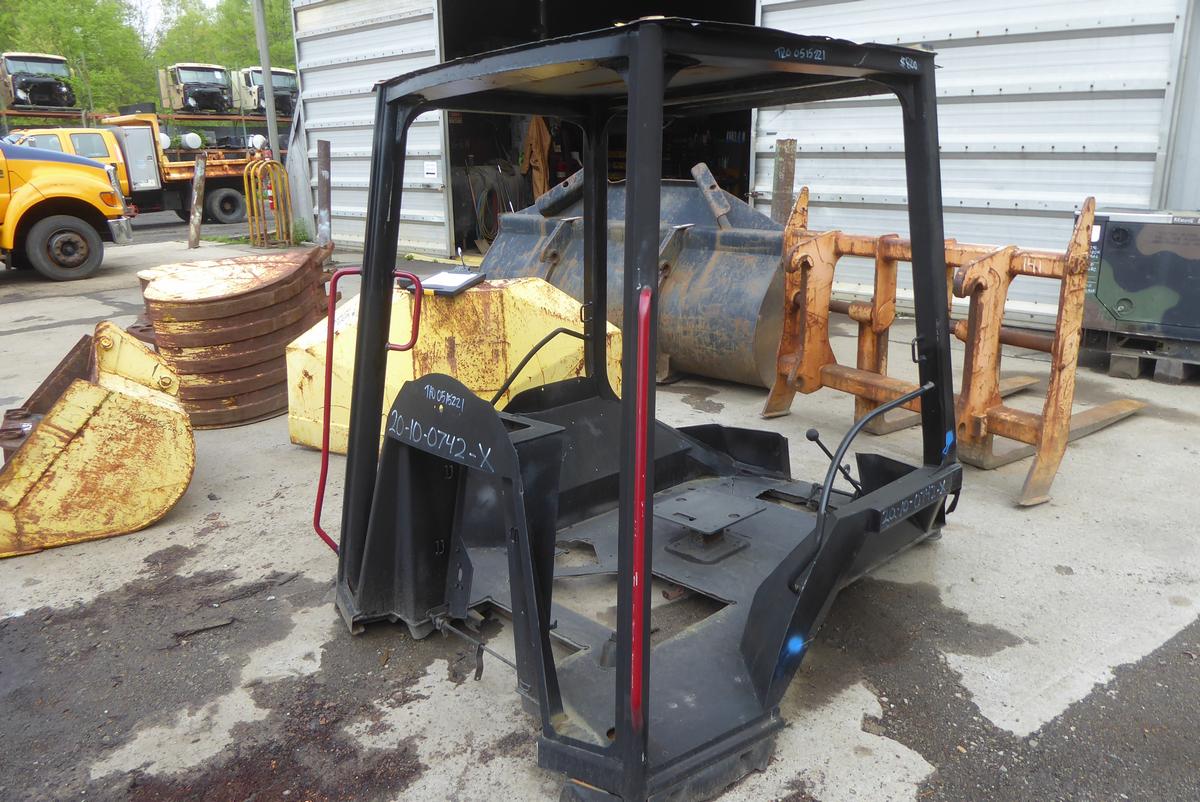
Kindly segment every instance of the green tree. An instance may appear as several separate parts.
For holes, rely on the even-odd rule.
[[[83,106],[100,110],[115,110],[118,105],[152,99],[156,96],[155,79],[148,52],[134,25],[132,9],[122,0],[53,0],[53,2],[0,3],[0,49],[55,53],[66,57],[73,71],[77,100]]]
[[[159,68],[178,62],[198,62],[219,64],[233,70],[260,64],[256,42],[253,12],[250,0],[221,0],[211,8],[199,0],[175,0],[164,8],[164,22],[154,52],[154,61]],[[295,63],[290,4],[287,0],[266,0],[264,6],[272,67],[294,68]]]

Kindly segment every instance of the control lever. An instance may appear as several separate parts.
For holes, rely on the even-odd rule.
[[[433,616],[432,621],[435,628],[444,635],[451,634],[456,636],[474,646],[474,679],[477,681],[481,680],[483,672],[483,658],[484,652],[491,655],[514,670],[518,670],[516,664],[484,644],[484,642],[471,636],[449,623],[448,615],[441,614]]]
[[[832,461],[835,459],[833,454],[824,444],[820,439],[818,430],[814,428],[809,428],[806,433],[806,439],[817,444],[827,457]],[[862,487],[860,483],[854,479],[846,465],[838,465],[837,467],[846,479],[855,489],[857,493],[862,494]]]

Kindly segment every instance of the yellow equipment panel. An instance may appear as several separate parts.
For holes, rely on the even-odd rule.
[[[388,353],[384,414],[405,381],[430,373],[442,373],[455,377],[482,398],[490,400],[524,356],[547,334],[559,327],[582,331],[579,302],[539,277],[484,282],[455,296],[427,295],[422,298],[419,340],[411,351]],[[292,342],[287,349],[289,430],[292,443],[320,449],[321,444],[327,323],[323,320]],[[335,325],[330,451],[345,454],[357,329],[357,297],[337,309]],[[514,396],[528,388],[583,375],[583,341],[562,334],[546,344],[516,378],[497,404],[500,409]],[[407,290],[397,290],[392,299],[391,342],[405,342],[410,338],[413,296]],[[615,392],[620,393],[621,334],[610,322],[607,326],[608,375]]]

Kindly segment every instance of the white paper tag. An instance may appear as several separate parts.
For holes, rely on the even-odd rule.
[[[422,279],[423,289],[452,291],[461,287],[465,284],[478,278],[478,273],[452,271],[443,271]]]
[[[424,161],[423,165],[424,171],[424,177],[428,179],[438,179],[438,169],[439,163],[436,161]]]

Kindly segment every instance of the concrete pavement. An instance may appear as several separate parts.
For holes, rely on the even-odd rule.
[[[179,219],[175,212],[166,211],[139,214],[132,221],[135,243],[187,241],[187,223]],[[246,222],[228,224],[204,223],[201,228],[202,236],[239,237],[248,237],[249,228]]]
[[[308,525],[319,456],[289,444],[284,418],[241,428],[197,433],[197,473],[185,498],[160,524],[132,535],[0,562],[0,725],[6,747],[0,762],[0,799],[417,800],[556,799],[559,779],[537,768],[531,722],[520,710],[510,672],[494,660],[474,683],[468,649],[439,636],[413,643],[403,627],[380,625],[352,638],[333,611],[331,591],[336,562]],[[1070,446],[1048,504],[1027,510],[1013,506],[1029,462],[986,472],[967,467],[963,500],[940,541],[911,550],[841,595],[782,706],[788,721],[771,765],[728,791],[723,800],[1200,799],[1200,608],[1199,387],[1121,381],[1081,368],[1076,402],[1086,406],[1126,394],[1150,402],[1142,413]],[[142,306],[134,272],[147,264],[229,254],[247,249],[211,246],[186,255],[177,243],[112,248],[102,273],[87,281],[53,285],[30,273],[0,274],[0,407],[19,403],[73,342],[101,318],[128,324]],[[790,417],[761,421],[762,390],[689,379],[659,389],[659,416],[671,424],[721,423],[777,430],[789,435],[795,476],[823,475],[826,459],[802,437],[810,425],[835,442],[850,424],[852,400],[831,390],[797,398]],[[911,460],[920,454],[915,433],[860,439],[859,447]],[[1044,355],[1009,349],[1004,372],[1046,376]],[[335,458],[326,511],[327,528],[339,519],[341,458]],[[894,328],[895,374],[905,377],[909,326]],[[833,347],[843,361],[853,362],[852,328],[843,318]],[[509,629],[498,623],[487,632],[494,647],[511,652]],[[1036,392],[1009,401],[1037,410]]]

